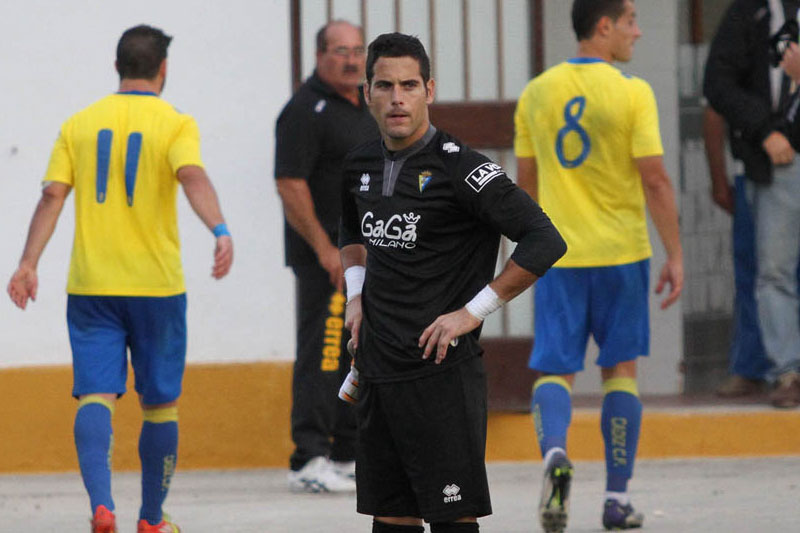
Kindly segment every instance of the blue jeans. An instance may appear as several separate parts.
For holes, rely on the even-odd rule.
[[[764,379],[772,364],[766,355],[762,341],[755,296],[756,271],[755,232],[753,218],[744,175],[740,175],[735,177],[735,206],[732,235],[735,288],[731,345],[730,350],[730,373],[750,379]]]
[[[798,294],[797,268],[800,257],[800,159],[796,158],[791,165],[774,168],[773,183],[767,185],[755,184],[753,202],[755,225],[757,265],[756,297],[763,342],[767,356],[774,365],[768,376],[774,378],[785,372],[800,369],[800,298]]]

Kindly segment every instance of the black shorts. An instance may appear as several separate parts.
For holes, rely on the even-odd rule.
[[[429,522],[446,522],[469,516],[481,517],[492,513],[485,464],[486,429],[487,423],[486,377],[481,357],[474,357],[446,371],[414,380],[389,383],[362,383],[361,398],[357,406],[358,432],[356,458],[357,511],[363,514],[394,517],[403,516],[421,517]]]

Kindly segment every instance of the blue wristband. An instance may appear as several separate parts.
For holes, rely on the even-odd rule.
[[[215,237],[227,236],[231,235],[225,223],[221,223],[214,227],[212,231]]]

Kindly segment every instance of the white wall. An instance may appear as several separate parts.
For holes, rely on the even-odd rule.
[[[638,22],[644,34],[636,44],[633,61],[619,67],[627,73],[643,78],[652,85],[658,102],[661,132],[665,153],[664,160],[677,193],[678,187],[680,150],[678,120],[678,16],[677,3],[660,0],[636,0]],[[650,357],[640,360],[639,377],[640,391],[647,393],[672,393],[680,391],[682,384],[678,366],[682,357],[683,345],[681,302],[662,312],[658,307],[662,297],[653,294],[650,301],[651,343]],[[575,55],[576,45],[570,17],[571,2],[559,0],[545,0],[545,59],[547,68]],[[597,351],[593,348],[587,357],[586,372],[581,374],[576,382],[576,391],[599,391],[599,375],[593,363]],[[665,257],[657,234],[651,223],[650,232],[654,255],[651,261],[651,287],[655,287],[657,278]]]
[[[203,157],[217,189],[235,241],[236,257],[231,275],[219,283],[209,278],[213,240],[182,199],[180,203],[184,262],[189,299],[189,362],[283,359],[294,357],[294,297],[292,273],[283,266],[282,214],[273,183],[274,120],[290,94],[289,13],[285,0],[238,0],[226,3],[209,0],[114,2],[23,0],[6,0],[0,26],[6,45],[0,48],[0,62],[5,70],[0,78],[0,219],[4,230],[1,237],[0,283],[5,283],[17,264],[51,146],[61,123],[73,112],[116,89],[117,79],[113,66],[115,45],[123,29],[143,22],[161,27],[176,38],[170,48],[170,69],[164,98],[197,118],[203,135]],[[69,363],[70,355],[65,322],[65,286],[72,236],[72,207],[70,202],[40,264],[39,300],[20,313],[6,297],[0,299],[0,366]],[[674,180],[678,177],[677,16],[675,3],[656,0],[636,1],[644,33],[633,62],[623,68],[652,82],[659,104],[667,167]],[[681,356],[682,338],[680,305],[662,313],[652,301],[652,356],[642,364],[641,387],[646,393],[679,391],[680,379],[676,369]],[[545,1],[546,59],[548,67],[571,56],[575,49],[567,0]],[[380,24],[391,10],[391,3],[369,2],[370,33],[389,30]],[[506,96],[512,98],[524,81],[519,72],[507,69]],[[596,390],[597,374],[590,370],[578,380],[578,390]],[[355,18],[354,3],[336,3],[336,16]],[[513,315],[524,318],[524,324],[512,324],[514,333],[530,328],[528,315],[518,308]],[[652,271],[656,272],[664,258],[653,232],[655,254]],[[455,86],[462,82],[457,72],[438,80]],[[304,2],[305,16],[313,19],[315,2]],[[516,2],[505,2],[506,16],[516,13]],[[517,65],[528,65],[525,50],[520,50]],[[407,1],[403,3],[407,16],[416,2]],[[319,12],[319,25],[305,21],[314,31],[325,19]],[[304,27],[304,46],[311,36]],[[518,306],[529,307],[528,296]],[[450,0],[443,7],[461,5]]]
[[[240,0],[229,2],[190,0],[120,2],[23,0],[4,0],[0,26],[5,45],[0,48],[0,95],[0,223],[4,229],[0,238],[0,282],[5,286],[17,263],[24,242],[26,229],[39,195],[39,184],[60,124],[74,112],[116,89],[118,81],[113,65],[116,43],[123,30],[139,23],[153,24],[175,37],[169,51],[169,72],[164,98],[198,120],[202,136],[204,161],[217,189],[235,244],[235,264],[228,278],[216,283],[210,276],[214,240],[181,197],[181,231],[189,306],[189,362],[289,358],[293,356],[294,293],[291,272],[283,266],[282,214],[273,183],[274,120],[290,94],[289,12],[285,0]],[[70,354],[65,321],[66,298],[65,287],[73,229],[72,198],[39,266],[40,286],[38,300],[21,313],[6,297],[0,298],[0,366],[70,363]]]

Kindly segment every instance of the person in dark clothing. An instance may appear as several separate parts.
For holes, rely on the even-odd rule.
[[[296,447],[290,459],[289,485],[291,490],[314,492],[354,491],[354,417],[351,408],[335,399],[338,386],[350,366],[350,359],[344,347],[349,337],[344,327],[344,304],[342,271],[337,246],[340,203],[341,164],[347,151],[366,140],[378,137],[378,130],[365,105],[361,91],[364,74],[365,51],[361,29],[343,21],[333,21],[322,28],[317,35],[316,71],[299,89],[282,111],[277,121],[275,176],[285,215],[285,244],[286,262],[296,276],[297,348],[293,380],[292,437]]]
[[[478,341],[483,318],[532,285],[565,251],[567,246],[547,216],[525,192],[516,187],[499,165],[431,125],[427,108],[435,96],[429,61],[423,45],[414,37],[397,33],[381,35],[369,45],[365,97],[381,132],[382,140],[373,140],[351,151],[344,164],[340,244],[348,297],[346,323],[353,336],[358,380],[357,511],[374,517],[373,533],[421,533],[424,519],[434,532],[478,532],[477,518],[492,513],[484,460],[486,432],[486,380]],[[519,243],[500,275],[493,278],[501,234]]]
[[[791,127],[787,115],[792,80],[777,65],[786,44],[774,36],[785,35],[797,16],[799,2],[795,0],[736,0],[728,9],[712,42],[705,71],[704,95],[715,111],[722,115],[729,126],[731,147],[734,157],[742,161],[752,194],[757,266],[756,295],[759,322],[766,354],[773,366],[767,376],[776,383],[769,399],[775,407],[787,408],[800,406],[800,302],[796,270],[800,256],[800,163],[791,142]]]

